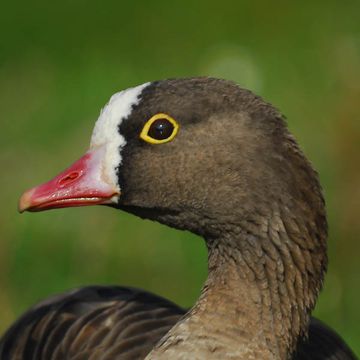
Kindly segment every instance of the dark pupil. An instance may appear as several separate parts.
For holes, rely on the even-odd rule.
[[[170,137],[172,135],[174,127],[172,123],[166,119],[159,119],[154,121],[150,127],[147,135],[155,139],[160,140],[166,139]]]

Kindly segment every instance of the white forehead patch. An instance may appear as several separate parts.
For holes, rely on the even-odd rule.
[[[119,92],[113,95],[106,106],[102,110],[93,130],[90,145],[90,149],[101,146],[106,148],[102,166],[102,173],[106,180],[110,181],[119,188],[118,180],[116,174],[116,169],[122,162],[121,149],[126,143],[125,139],[119,132],[119,127],[124,119],[126,119],[131,114],[133,106],[137,105],[140,100],[140,96],[144,88],[150,85],[150,83],[147,83]]]

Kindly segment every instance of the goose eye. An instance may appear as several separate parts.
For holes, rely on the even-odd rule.
[[[146,123],[143,128],[140,134],[140,138],[149,143],[158,144],[168,142],[172,140],[176,135],[178,131],[179,127],[178,123],[170,116],[163,113],[159,113],[150,118]]]

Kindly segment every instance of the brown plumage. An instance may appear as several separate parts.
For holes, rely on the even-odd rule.
[[[5,335],[0,344],[0,359],[143,359],[329,359],[356,359],[343,341],[331,330],[316,320],[309,319],[322,284],[327,262],[326,252],[327,226],[324,202],[316,173],[302,153],[277,110],[252,93],[224,80],[204,78],[157,81],[115,96],[103,111],[94,131],[91,149],[87,155],[52,181],[24,194],[20,203],[20,209],[43,210],[48,208],[103,203],[176,228],[189,230],[205,238],[209,254],[209,274],[197,303],[188,312],[154,295],[133,289],[92,287],[78,290],[49,300],[30,310]],[[179,132],[170,142],[149,143],[139,136],[147,121],[155,115],[165,113],[179,123]],[[172,132],[171,125],[164,122],[150,132],[162,139]]]
[[[184,310],[164,299],[143,291],[129,288],[93,286],[79,289],[51,298],[37,305],[26,313],[8,332],[3,341],[0,349],[1,359],[46,359],[50,360],[75,359],[140,359],[144,358],[156,343],[179,319],[183,315]]]
[[[117,359],[126,360],[143,359],[163,336],[179,321],[187,311],[165,299],[145,291],[130,288],[118,287],[92,286],[71,291],[67,293],[52,297],[32,308],[19,319],[8,331],[2,340],[0,348],[0,359],[5,360],[61,360],[65,359],[110,360]],[[318,320],[311,318],[308,338],[300,339],[293,360],[339,360],[356,359],[351,351],[337,334]]]

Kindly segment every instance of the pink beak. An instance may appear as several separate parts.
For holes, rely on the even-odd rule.
[[[111,183],[110,179],[105,179],[102,170],[102,163],[105,151],[105,147],[99,147],[94,150],[90,150],[82,157],[64,171],[51,180],[45,183],[28,190],[20,197],[18,208],[20,212],[29,211],[39,211],[51,209],[67,207],[84,206],[99,204],[110,204],[115,202],[120,194],[118,187]]]

